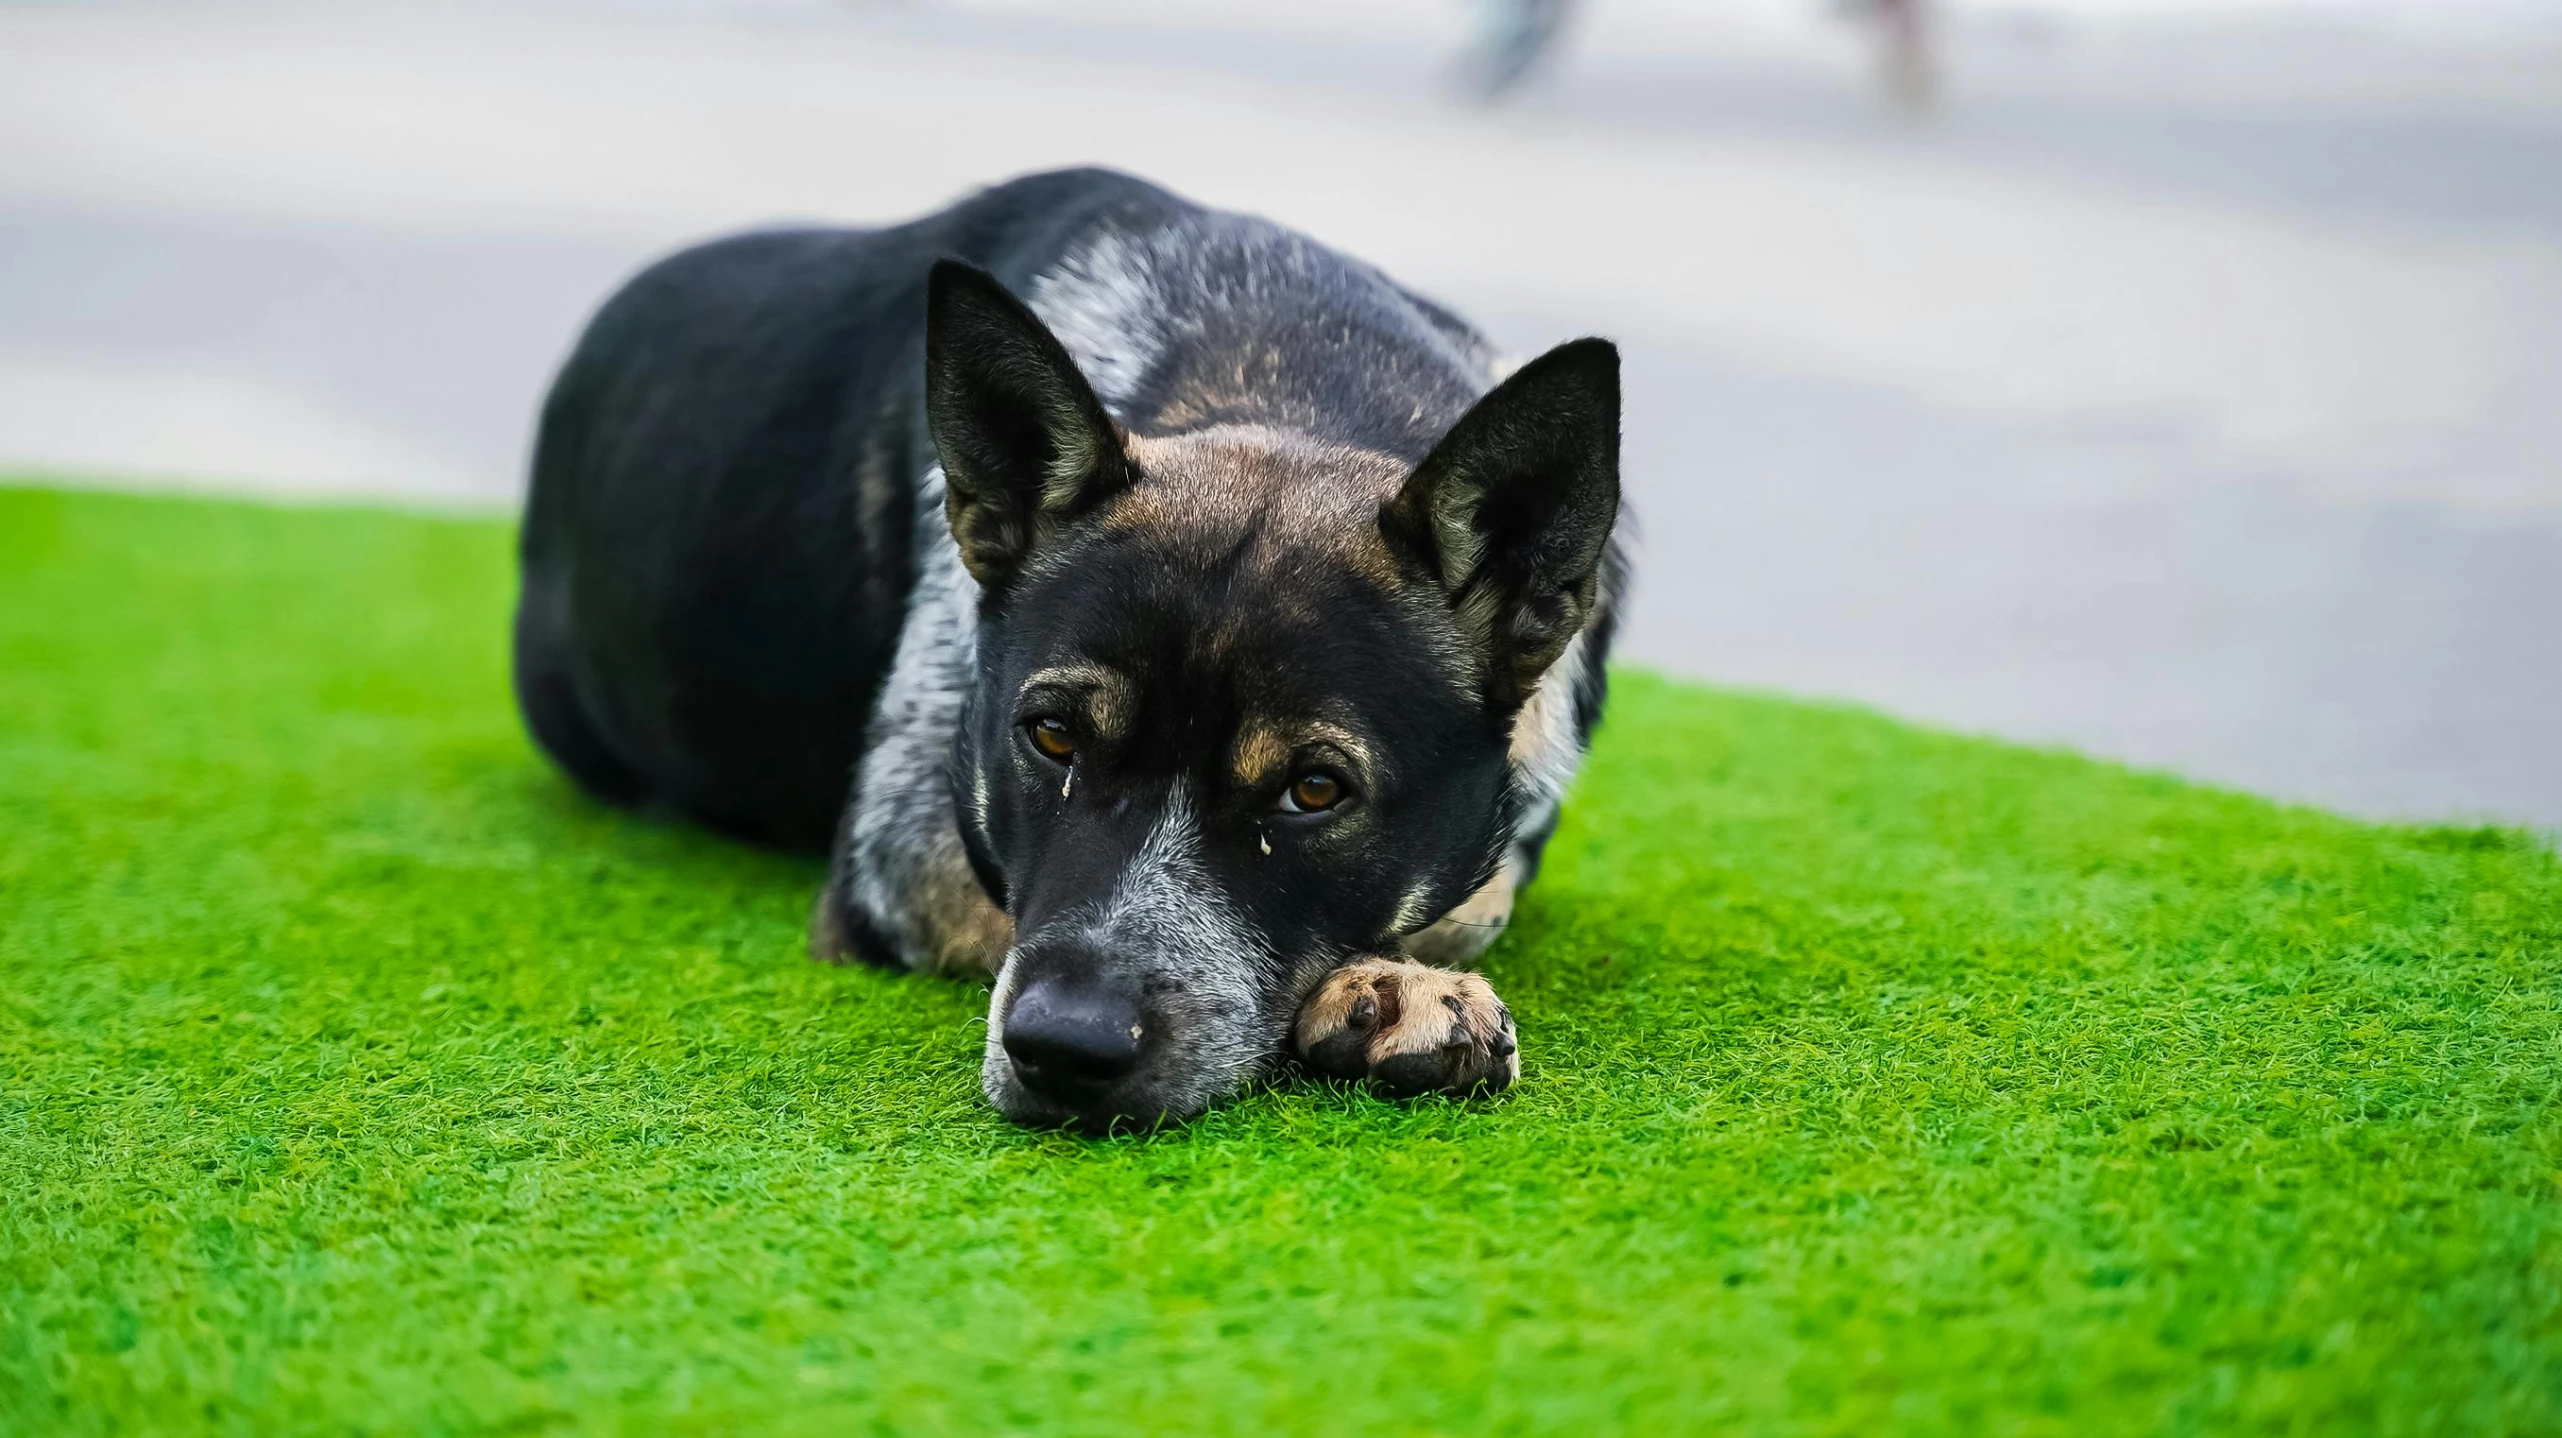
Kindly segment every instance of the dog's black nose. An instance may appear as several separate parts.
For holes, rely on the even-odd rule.
[[[1130,1073],[1137,1065],[1145,1029],[1137,1004],[1107,990],[1041,980],[1030,985],[1017,996],[1005,1022],[1003,1042],[1017,1074],[1026,1084],[1057,1096],[1087,1095]]]

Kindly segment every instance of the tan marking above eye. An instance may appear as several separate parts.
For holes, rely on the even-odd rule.
[[[1268,723],[1251,721],[1234,742],[1231,758],[1232,777],[1241,788],[1268,792],[1271,785],[1280,778],[1291,757],[1291,745],[1288,739]]]
[[[1098,664],[1082,662],[1050,666],[1029,675],[1021,689],[1027,701],[1052,711],[1050,716],[1073,722],[1083,734],[1105,741],[1124,737],[1134,717],[1132,688],[1126,676]]]
[[[1062,763],[1074,759],[1076,748],[1073,735],[1066,724],[1055,718],[1044,717],[1032,721],[1028,727],[1034,747],[1046,757]]]
[[[1230,750],[1231,776],[1241,790],[1268,793],[1303,773],[1322,773],[1337,781],[1338,795],[1352,783],[1366,781],[1372,773],[1369,747],[1354,731],[1340,724],[1321,719],[1255,717],[1244,720]]]

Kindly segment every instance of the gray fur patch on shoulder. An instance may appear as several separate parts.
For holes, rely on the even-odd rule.
[[[1027,303],[1064,346],[1105,405],[1118,418],[1165,347],[1160,317],[1163,308],[1146,243],[1116,231],[1103,231],[1035,280]]]
[[[1144,230],[1099,229],[1032,282],[1026,303],[1062,343],[1116,419],[1123,419],[1157,364],[1177,345],[1229,327],[1265,340],[1310,342],[1335,330],[1307,331],[1309,324],[1334,325],[1337,312],[1307,307],[1309,298],[1348,303],[1381,316],[1393,315],[1399,337],[1468,377],[1481,393],[1504,373],[1496,352],[1473,330],[1371,268],[1333,252],[1295,231],[1249,215],[1204,210]]]

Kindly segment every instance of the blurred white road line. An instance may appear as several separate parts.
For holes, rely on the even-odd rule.
[[[427,452],[412,437],[385,430],[327,397],[293,386],[220,370],[88,365],[59,355],[0,353],[0,434],[10,466],[77,480],[294,497],[386,494],[434,505],[496,510],[503,504],[486,475]]]
[[[2404,490],[2435,502],[2492,507],[2562,503],[2562,474],[2526,469],[2434,474],[2429,457],[2484,415],[2562,316],[2562,247],[2515,239],[2366,234],[2238,204],[2179,201],[1990,171],[1940,158],[1924,136],[1902,153],[1760,138],[1633,135],[1450,111],[1430,97],[1362,99],[1079,57],[1072,64],[964,50],[871,28],[579,23],[537,16],[78,10],[0,15],[0,193],[91,203],[402,227],[677,238],[783,216],[892,219],[941,203],[969,181],[1097,158],[1302,226],[1457,300],[1669,329],[1751,365],[1886,386],[1978,416],[2044,427],[2174,426],[2235,469],[2286,471],[2363,495]]]

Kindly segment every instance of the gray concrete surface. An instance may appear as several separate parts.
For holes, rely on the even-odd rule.
[[[853,6],[558,3],[537,7],[0,7],[0,463],[147,481],[502,506],[512,500],[538,388],[588,308],[631,266],[694,235],[782,218],[888,219],[1022,168],[1102,160],[1308,228],[1450,298],[1522,350],[1597,329],[1629,351],[1628,480],[1645,529],[1632,655],[1722,681],[1837,697],[2366,813],[2562,822],[2562,39],[2523,12],[2461,34],[2346,22],[2153,24],[1958,13],[1950,107],[1928,126],[1897,124],[1871,100],[1855,38],[1768,3],[1710,19],[1656,1],[1593,6],[1565,67],[1506,114],[1452,106],[1435,88],[1462,12],[1442,4]]]

